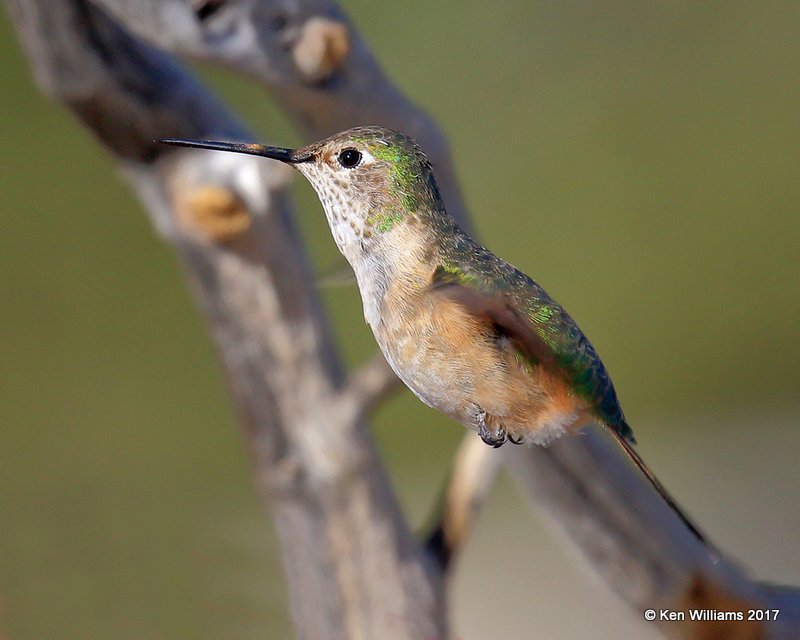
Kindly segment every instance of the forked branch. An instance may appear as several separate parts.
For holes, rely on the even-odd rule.
[[[168,150],[150,142],[164,136],[252,140],[251,134],[169,57],[130,35],[134,33],[164,51],[215,62],[247,75],[268,88],[308,140],[357,124],[383,124],[414,135],[431,156],[449,211],[468,224],[443,135],[428,117],[404,98],[385,76],[353,26],[336,4],[328,0],[301,0],[291,3],[263,0],[63,0],[6,0],[38,81],[46,93],[72,111],[111,152],[125,172],[162,235],[174,245],[215,340],[253,460],[257,484],[271,508],[280,535],[296,627],[303,638],[445,638],[447,631],[441,574],[410,534],[360,416],[397,384],[385,364],[375,360],[344,379],[286,198],[287,175],[281,168],[249,157]],[[796,590],[757,585],[726,557],[716,563],[600,432],[590,432],[584,437],[561,440],[548,449],[505,447],[503,452],[486,451],[470,436],[458,454],[436,531],[448,556],[459,551],[491,486],[499,461],[505,461],[529,497],[546,509],[562,536],[570,539],[606,583],[628,601],[637,617],[644,608],[731,605],[782,609],[778,621],[724,630],[726,637],[800,638],[800,596]],[[664,630],[685,638],[724,637],[712,628],[664,626]]]

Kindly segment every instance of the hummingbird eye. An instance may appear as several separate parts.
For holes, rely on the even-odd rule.
[[[338,154],[337,159],[341,166],[347,169],[352,169],[359,165],[362,159],[362,153],[353,148],[348,148],[343,150]]]

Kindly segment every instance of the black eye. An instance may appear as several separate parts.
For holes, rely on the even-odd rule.
[[[338,156],[338,161],[342,167],[349,169],[356,167],[362,161],[362,154],[357,150],[353,148],[347,148],[340,152]]]

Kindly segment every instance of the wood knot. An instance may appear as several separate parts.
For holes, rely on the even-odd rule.
[[[201,22],[207,20],[226,4],[226,0],[190,0],[190,4]]]
[[[243,200],[229,189],[220,186],[206,185],[194,189],[177,209],[179,221],[189,231],[211,240],[222,243],[231,241],[248,230],[252,222],[252,218]]]
[[[316,16],[303,23],[300,34],[293,48],[292,52],[295,65],[304,79],[311,83],[320,83],[328,80],[340,69],[350,50],[349,32],[346,25],[328,18]]]

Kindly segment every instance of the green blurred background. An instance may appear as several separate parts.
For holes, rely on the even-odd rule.
[[[349,0],[343,4],[391,77],[439,121],[450,138],[462,186],[486,245],[534,276],[569,309],[592,339],[611,370],[644,457],[714,539],[761,578],[800,585],[799,465],[800,303],[800,2],[582,1],[540,2],[379,3]],[[248,467],[204,327],[185,289],[171,250],[160,242],[102,150],[65,114],[37,94],[5,13],[0,11],[0,192],[3,197],[0,271],[0,639],[291,638],[277,548],[270,524],[252,491]],[[455,630],[460,638],[643,638],[656,636],[576,563],[507,482],[500,483],[459,570],[454,589]],[[404,393],[386,406],[375,420],[375,432],[405,507],[417,526],[425,520],[462,430]],[[214,70],[202,71],[267,141],[293,145],[299,139],[260,90]],[[359,362],[374,351],[354,287],[323,292],[349,362]],[[298,213],[320,273],[340,263],[317,202],[307,185],[297,184]]]

